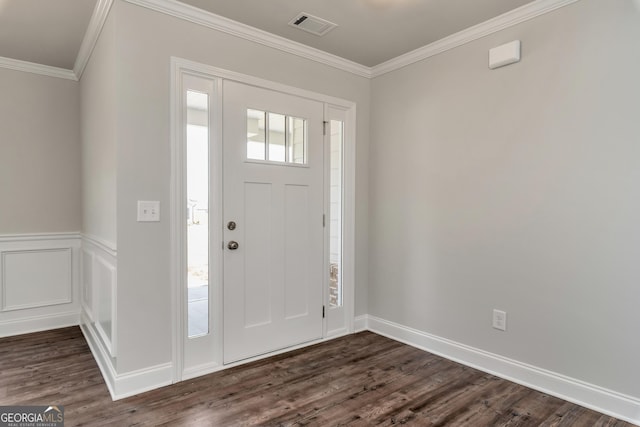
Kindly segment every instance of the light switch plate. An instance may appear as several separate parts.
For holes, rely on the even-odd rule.
[[[138,222],[160,222],[160,201],[142,201],[138,200],[137,219]]]

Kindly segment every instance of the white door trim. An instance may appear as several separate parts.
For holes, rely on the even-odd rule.
[[[172,342],[173,381],[177,382],[192,377],[223,369],[222,359],[214,361],[198,370],[185,374],[183,368],[185,305],[185,297],[181,291],[184,285],[186,232],[183,226],[186,222],[185,209],[181,202],[184,198],[184,160],[182,126],[183,119],[180,105],[182,97],[182,77],[186,74],[199,76],[220,82],[225,79],[293,95],[325,103],[345,110],[348,124],[346,128],[344,155],[344,185],[343,278],[346,333],[354,332],[355,282],[355,227],[356,103],[346,100],[219,68],[176,57],[171,57],[170,124],[171,168],[170,193],[170,228],[171,256]],[[214,153],[215,162],[211,164],[212,173],[221,174],[222,169],[221,142],[222,116],[215,113],[212,131],[216,133],[211,149]],[[222,251],[215,251],[219,242],[211,241],[211,256],[213,265],[222,266]],[[222,298],[216,297],[219,305],[214,307],[216,317],[222,318]],[[223,342],[221,332],[216,340],[221,355]],[[217,198],[219,194],[212,189],[212,195]],[[221,197],[216,201],[221,206]],[[220,271],[215,275],[222,277]]]
[[[325,103],[325,123],[326,127],[325,144],[325,156],[327,160],[325,166],[325,207],[327,222],[325,233],[325,265],[329,266],[330,250],[329,246],[330,236],[331,209],[330,196],[331,155],[331,120],[338,120],[344,123],[342,154],[343,158],[342,179],[342,264],[340,273],[342,280],[342,306],[334,308],[330,306],[328,285],[324,290],[325,317],[324,334],[325,338],[335,337],[354,332],[355,280],[354,268],[355,264],[355,238],[354,227],[346,224],[354,225],[355,197],[355,146],[349,141],[355,141],[355,119],[350,116],[353,110],[332,104]],[[329,284],[329,269],[325,268],[325,283]]]

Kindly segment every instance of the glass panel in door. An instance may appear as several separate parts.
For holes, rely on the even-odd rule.
[[[192,91],[187,91],[186,165],[187,175],[187,293],[188,323],[188,337],[192,338],[208,334],[209,330],[209,160],[209,94]]]
[[[329,307],[341,307],[343,303],[342,268],[342,219],[343,181],[342,177],[343,171],[343,141],[344,137],[343,128],[343,122],[336,120],[330,120],[330,139],[329,202],[330,206],[329,211]]]

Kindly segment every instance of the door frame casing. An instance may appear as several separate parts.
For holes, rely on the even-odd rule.
[[[348,301],[354,302],[354,271],[355,259],[351,258],[355,252],[346,249],[354,247],[354,228],[346,225],[355,223],[353,206],[347,207],[348,202],[354,205],[355,193],[347,194],[347,182],[355,183],[355,152],[347,152],[356,148],[349,141],[355,141],[355,129],[349,117],[349,109],[344,107],[325,103],[324,108],[325,133],[324,138],[325,162],[324,195],[325,199],[324,203],[326,219],[324,261],[324,285],[325,316],[323,328],[323,337],[328,338],[340,336],[354,331],[354,321],[353,307]],[[343,182],[341,198],[342,206],[341,217],[342,225],[341,235],[342,241],[342,259],[340,272],[342,287],[341,291],[343,304],[337,307],[332,307],[329,303],[329,285],[330,246],[330,229],[331,217],[330,213],[331,139],[331,120],[337,120],[343,122],[342,161],[342,176]],[[347,159],[354,159],[353,165],[346,165]],[[344,285],[350,280],[351,286]]]
[[[215,67],[176,57],[171,57],[170,76],[170,131],[171,167],[169,216],[170,220],[170,246],[172,347],[173,383],[216,371],[331,339],[354,331],[355,289],[355,189],[356,141],[356,106],[354,102]],[[325,317],[323,326],[324,334],[322,339],[226,365],[222,364],[222,309],[222,234],[220,229],[212,235],[210,243],[210,268],[217,268],[210,277],[218,283],[210,297],[214,299],[212,328],[216,331],[216,360],[185,372],[184,367],[184,343],[186,338],[186,229],[186,210],[183,204],[185,197],[185,169],[182,98],[184,74],[212,80],[216,88],[220,88],[224,79],[306,98],[324,103],[326,112],[327,107],[337,108],[345,111],[345,128],[343,189],[344,193],[343,224],[343,295],[345,318],[345,328],[339,333],[327,334]],[[217,90],[216,99],[211,100],[212,112],[210,156],[210,173],[215,185],[210,189],[211,216],[212,224],[222,220],[222,129],[223,121],[221,109],[222,92]],[[328,291],[324,290],[324,304],[328,305]],[[324,163],[325,172],[329,162]]]

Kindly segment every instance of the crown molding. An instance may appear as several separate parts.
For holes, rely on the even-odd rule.
[[[194,7],[175,0],[122,0],[130,3],[216,30],[342,70],[362,77],[371,78],[379,76],[428,58],[563,7],[580,0],[537,0],[484,22],[372,67],[368,67],[323,51]],[[4,68],[78,81],[86,66],[98,39],[114,0],[98,0],[74,65],[74,69],[70,70],[7,58],[0,57],[0,68]]]
[[[112,4],[114,0],[98,0],[95,7],[86,31],[75,62],[73,70],[66,69],[9,58],[0,57],[0,68],[3,68],[43,75],[53,77],[77,81],[79,80],[88,62],[105,22]]]
[[[66,79],[76,81],[78,80],[75,74],[71,70],[50,66],[4,57],[0,57],[0,68],[8,69],[25,72],[58,78]]]
[[[397,57],[382,63],[371,68],[371,77],[376,77],[428,58],[502,30],[579,1],[580,0],[536,0],[527,4],[479,24]]]
[[[88,62],[97,42],[113,2],[113,0],[98,0],[87,28],[74,65],[73,72],[79,81]]]
[[[367,78],[371,78],[371,68],[320,50],[250,26],[174,0],[124,0],[124,1],[200,25],[238,37],[308,59]]]

